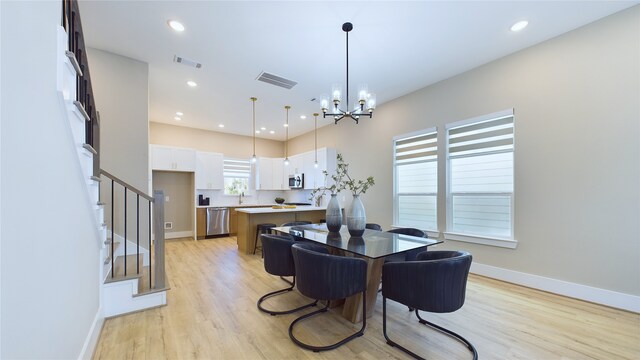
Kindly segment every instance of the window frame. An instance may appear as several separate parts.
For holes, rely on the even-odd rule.
[[[445,144],[444,148],[445,154],[443,161],[445,161],[445,196],[446,228],[444,232],[445,239],[450,240],[467,242],[509,248],[516,248],[517,244],[515,237],[515,213],[516,171],[515,150],[516,146],[515,141],[515,114],[513,108],[471,118],[446,124],[445,129]],[[513,157],[512,164],[513,188],[511,192],[476,192],[472,194],[487,195],[510,195],[510,218],[511,232],[509,238],[457,232],[452,231],[453,213],[453,194],[451,190],[451,162],[449,144],[449,134],[451,129],[472,124],[508,116],[513,117],[513,141],[512,150],[508,151],[499,151],[495,153],[502,153],[511,152]]]
[[[393,223],[392,228],[399,228],[404,227],[399,225],[399,211],[398,176],[398,165],[396,159],[396,142],[407,138],[416,137],[422,135],[426,135],[434,133],[436,137],[436,148],[438,145],[439,141],[438,127],[432,127],[430,128],[424,129],[400,135],[394,136],[392,142],[392,155],[393,178]],[[439,216],[438,218],[439,179],[440,178],[439,173],[439,151],[438,149],[435,161],[436,165],[436,189],[435,193],[428,192],[422,193],[407,193],[401,195],[410,196],[420,195],[427,196],[435,196],[436,202],[435,217],[436,229],[420,229],[427,232],[429,238],[439,238],[440,233],[438,223]]]
[[[226,193],[225,179],[230,178],[241,178],[243,177],[231,176],[225,176],[224,165],[225,161],[238,161],[247,162],[250,167],[249,174],[246,178],[248,179],[247,184],[247,190],[245,191],[243,196],[252,196],[252,187],[254,176],[255,167],[253,163],[249,160],[241,158],[223,157],[223,183],[222,196],[236,197],[240,194],[230,194]]]

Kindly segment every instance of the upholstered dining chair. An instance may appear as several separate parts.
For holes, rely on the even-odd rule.
[[[415,261],[395,262],[385,263],[382,270],[383,322],[383,334],[389,345],[397,348],[418,359],[424,359],[390,339],[387,333],[387,312],[386,303],[387,299],[393,300],[414,309],[419,322],[455,338],[465,344],[476,360],[478,356],[477,351],[471,343],[463,337],[454,332],[426,320],[420,316],[419,311],[424,311],[436,313],[448,313],[453,312],[461,308],[465,301],[466,285],[472,257],[468,252],[456,251],[430,251],[418,254]]]
[[[258,300],[257,305],[258,309],[273,316],[292,313],[316,305],[318,300],[313,302],[291,310],[277,311],[266,309],[261,305],[266,299],[276,295],[288,292],[294,290],[296,279],[296,273],[291,250],[292,245],[296,242],[289,236],[262,234],[261,239],[264,257],[264,268],[270,274],[280,276],[281,279],[290,284],[290,287],[268,293],[263,296]],[[310,244],[316,252],[328,252],[324,247]],[[294,280],[290,281],[283,278],[283,276],[292,276]]]
[[[420,253],[427,250],[426,246],[407,251],[403,253],[397,254],[392,255],[385,258],[385,262],[400,261],[410,261],[415,260],[416,256]],[[397,229],[388,230],[387,232],[419,237],[428,238],[427,233],[419,229],[413,228],[395,228]]]
[[[382,227],[378,224],[374,223],[366,223],[365,226],[366,229],[376,230],[378,231],[382,231]]]
[[[312,244],[304,243],[296,243],[292,249],[298,282],[297,287],[302,294],[313,299],[326,300],[326,306],[320,309],[296,318],[289,326],[289,336],[294,343],[303,348],[316,352],[334,349],[364,334],[366,323],[366,295],[367,263],[364,259],[331,255],[314,251]],[[321,346],[312,345],[302,342],[294,336],[294,328],[296,324],[315,315],[326,312],[331,301],[346,298],[358,293],[362,293],[362,326],[360,330],[331,345]]]

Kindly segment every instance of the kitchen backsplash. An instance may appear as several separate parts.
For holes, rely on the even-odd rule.
[[[310,203],[309,199],[311,190],[270,191],[264,190],[254,190],[250,194],[243,197],[242,204],[275,204],[274,198],[278,197],[283,197],[287,202]],[[198,195],[203,195],[204,198],[210,197],[210,206],[222,206],[237,205],[239,201],[239,197],[236,195],[224,195],[222,190],[198,190],[196,197],[196,204]],[[328,198],[325,202],[324,200],[321,205],[326,205]]]

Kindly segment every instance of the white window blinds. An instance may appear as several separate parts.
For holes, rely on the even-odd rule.
[[[435,129],[430,129],[417,135],[401,137],[394,141],[395,177],[395,199],[394,204],[395,224],[399,226],[419,228],[425,230],[437,230],[437,209],[436,205],[437,193],[437,133]]]
[[[513,182],[514,123],[513,112],[503,114],[448,128],[449,193],[448,200],[448,230],[455,233],[513,239]]]
[[[224,159],[223,165],[223,169],[224,177],[249,178],[251,173],[251,165],[250,161],[246,160]]]

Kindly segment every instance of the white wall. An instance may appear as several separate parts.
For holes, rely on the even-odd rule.
[[[319,129],[319,146],[333,146],[343,153],[354,175],[360,178],[375,175],[376,185],[363,198],[369,221],[389,227],[393,218],[392,195],[392,136],[436,126],[442,131],[447,123],[510,108],[515,108],[515,236],[519,243],[516,250],[451,241],[439,248],[469,249],[478,263],[633,295],[640,295],[640,28],[640,5],[576,30],[397,99],[380,106],[372,119],[363,119],[358,126],[348,120]],[[309,133],[291,140],[290,151],[295,153],[313,149],[313,134]],[[439,230],[445,230],[445,197],[439,196]],[[444,156],[444,136],[439,136],[440,157]],[[444,190],[444,180],[438,184]],[[438,170],[444,174],[444,165]]]
[[[1,359],[29,358],[78,358],[99,306],[99,240],[88,195],[69,129],[65,121],[56,91],[56,32],[61,16],[61,2],[3,2],[1,4],[1,44],[2,115],[1,150],[2,175],[1,186],[2,237],[1,266],[2,282]]]
[[[153,195],[150,191],[148,164],[149,157],[148,88],[148,64],[140,61],[97,49],[87,48],[87,54],[97,109],[100,114],[100,167],[148,195]],[[123,186],[115,185],[114,201],[115,205],[114,221],[116,233],[122,236],[124,232],[124,201]],[[137,234],[136,225],[136,195],[129,191],[127,195],[127,238],[135,242]],[[141,198],[140,203],[140,242],[144,248],[148,247],[148,202]],[[103,181],[101,188],[101,199],[106,202],[105,211],[106,216],[105,223],[111,225],[110,181]]]

